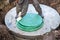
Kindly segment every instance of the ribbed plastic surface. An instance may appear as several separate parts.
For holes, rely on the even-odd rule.
[[[39,29],[42,27],[43,21],[42,17],[40,15],[32,13],[27,13],[22,19],[16,22],[17,27],[21,30],[29,32],[38,30]]]

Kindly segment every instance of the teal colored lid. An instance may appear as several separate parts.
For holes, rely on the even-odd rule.
[[[37,14],[29,13],[27,13],[22,19],[16,22],[18,28],[21,30],[29,32],[31,31],[35,31],[41,28],[43,23],[43,20],[41,16]]]

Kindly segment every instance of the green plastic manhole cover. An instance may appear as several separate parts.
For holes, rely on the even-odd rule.
[[[21,30],[29,32],[35,31],[41,28],[43,23],[43,20],[41,16],[37,14],[31,13],[27,13],[22,19],[16,22],[18,28]]]

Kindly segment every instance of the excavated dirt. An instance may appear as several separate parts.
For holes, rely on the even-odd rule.
[[[14,40],[13,35],[10,34],[7,30],[6,26],[4,25],[0,25],[0,40]]]

